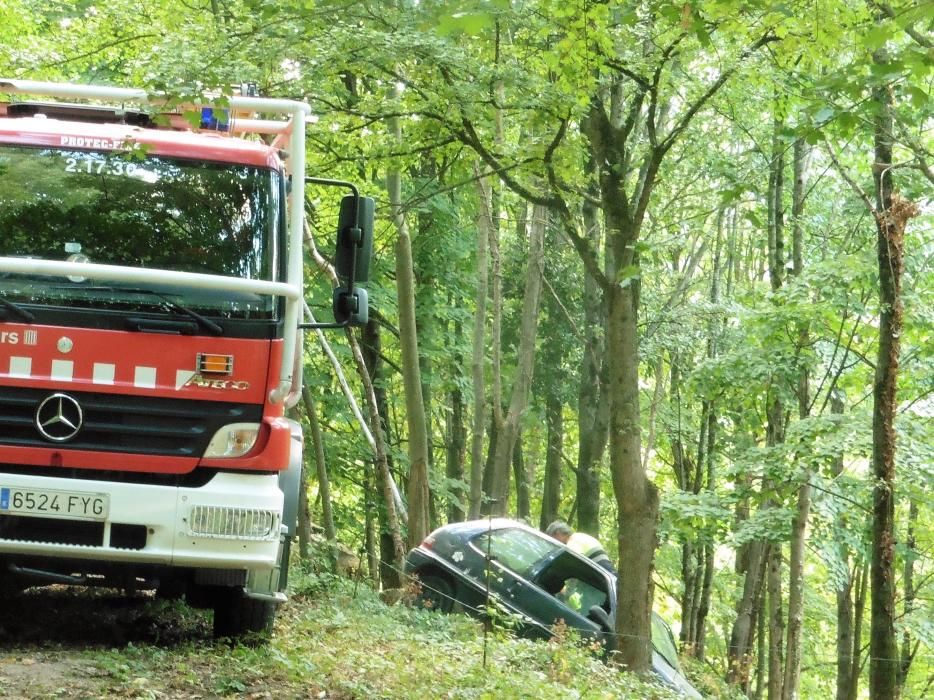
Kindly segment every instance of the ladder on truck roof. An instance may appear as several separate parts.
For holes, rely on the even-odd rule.
[[[223,108],[231,111],[228,132],[232,134],[259,134],[280,136],[290,134],[298,116],[304,117],[311,112],[307,103],[294,100],[260,97],[250,94],[225,97],[210,94],[202,101],[182,103],[173,106],[175,111],[166,116],[179,116],[179,110],[189,109],[220,108],[218,102],[223,101]],[[108,110],[105,106],[87,104],[92,101],[118,102],[122,107],[112,108],[114,115],[123,111],[122,105],[129,103],[157,107],[168,104],[169,99],[166,95],[151,94],[141,89],[4,79],[0,79],[0,94],[41,96],[63,98],[78,101],[63,103],[48,103],[49,107],[83,106],[87,109]],[[283,115],[288,116],[289,120],[259,119],[243,116],[239,113],[250,114]],[[186,121],[184,129],[192,129]],[[279,148],[287,144],[274,144]]]
[[[250,95],[234,95],[223,98],[223,105],[216,104],[220,97],[207,97],[205,101],[177,105],[181,109],[223,108],[231,110],[230,133],[235,135],[252,134],[275,135],[274,146],[284,152],[287,171],[292,174],[289,202],[287,265],[285,282],[272,282],[185,272],[74,262],[0,257],[0,271],[47,276],[83,276],[87,278],[140,283],[176,283],[204,289],[236,291],[284,297],[286,301],[282,366],[279,385],[269,398],[276,403],[296,401],[301,389],[302,334],[299,330],[303,301],[303,268],[305,133],[306,118],[310,113],[309,104],[296,100],[258,97]],[[168,96],[150,93],[141,89],[8,79],[0,79],[0,95],[24,95],[76,100],[81,105],[98,101],[126,103],[157,107],[169,103]],[[237,116],[238,111],[270,117],[283,115],[288,119],[242,118]]]

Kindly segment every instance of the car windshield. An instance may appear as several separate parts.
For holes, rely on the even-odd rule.
[[[680,666],[675,642],[671,631],[669,627],[658,614],[653,613],[652,618],[652,641],[655,649],[675,670],[680,670]]]
[[[531,571],[535,565],[546,557],[561,549],[559,545],[527,531],[518,528],[514,529],[502,529],[482,534],[473,540],[473,546],[485,555],[488,550],[492,558],[522,576],[529,577]]]
[[[207,163],[132,152],[101,152],[46,148],[0,146],[0,256],[62,261],[67,259],[114,265],[205,273],[250,279],[275,280],[280,199],[278,174],[271,170],[236,164]],[[159,297],[120,293],[120,285],[103,280],[30,276],[0,272],[0,295],[14,303],[101,308],[162,307]],[[183,286],[164,285],[155,290],[182,305],[210,315],[247,318],[271,317],[274,299],[250,294],[221,294]]]

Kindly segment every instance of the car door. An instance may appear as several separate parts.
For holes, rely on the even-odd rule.
[[[557,609],[565,623],[589,636],[593,633],[610,632],[608,624],[613,608],[614,592],[611,577],[597,565],[569,550],[563,548],[557,555],[542,562],[533,573],[533,581],[557,603]],[[556,608],[549,604],[548,612]],[[549,614],[543,611],[542,615]]]
[[[588,568],[576,566],[581,560],[563,547],[533,532],[519,528],[507,528],[482,534],[474,540],[474,546],[482,552],[488,552],[490,564],[490,589],[510,611],[521,616],[521,627],[526,636],[550,638],[552,627],[561,622],[589,636],[596,636],[600,630],[599,625],[588,618],[583,605],[600,597],[599,592],[595,595],[585,587],[580,591],[564,590],[564,584],[569,581],[574,585],[575,575]],[[581,582],[590,578],[584,571]],[[565,595],[555,595],[564,591]]]

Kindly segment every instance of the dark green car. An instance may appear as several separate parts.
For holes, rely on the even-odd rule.
[[[612,646],[616,608],[616,576],[554,539],[522,523],[506,519],[492,519],[450,524],[434,531],[407,555],[406,571],[420,582],[419,604],[445,612],[459,611],[477,615],[484,613],[488,599],[498,602],[504,609],[516,616],[520,632],[526,637],[547,639],[553,636],[553,627],[561,621],[588,638],[600,639]],[[701,697],[684,676],[679,665],[675,644],[669,626],[653,612],[652,629],[652,668],[663,682],[691,698]]]

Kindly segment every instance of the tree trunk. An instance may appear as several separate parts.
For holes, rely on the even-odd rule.
[[[421,305],[416,304],[414,265],[412,256],[411,238],[407,241],[411,275],[411,292],[413,321],[411,327],[417,333],[414,355],[418,361],[418,377],[422,399],[421,418],[424,428],[425,481],[424,491],[428,498],[426,534],[436,528],[439,522],[437,495],[430,490],[428,475],[436,473],[436,457],[434,448],[437,442],[434,432],[436,428],[433,418],[432,409],[435,399],[432,394],[433,363],[431,350],[419,352],[417,341],[419,335],[430,338],[439,335],[450,337],[445,328],[435,329],[438,324],[434,311],[440,301]],[[435,235],[436,227],[433,211],[421,209],[416,216],[418,237],[430,237]],[[424,180],[438,179],[437,167],[433,156],[423,152],[419,165],[417,176]],[[421,289],[436,289],[436,275],[428,274],[418,280]],[[400,318],[400,343],[403,331]],[[403,363],[407,354],[402,352]],[[400,304],[400,317],[402,312]]]
[[[378,589],[381,584],[381,565],[382,557],[378,550],[376,531],[377,519],[375,515],[378,507],[377,492],[369,471],[364,476],[363,482],[365,511],[364,520],[364,547],[366,552],[368,576],[373,586]]]
[[[766,641],[767,637],[767,616],[766,612],[767,596],[763,596],[759,603],[757,615],[755,619],[757,630],[756,638],[757,648],[757,665],[755,678],[756,682],[754,696],[755,700],[762,700],[767,683],[767,676],[768,657]],[[749,695],[749,679],[746,679],[745,686],[741,686],[745,694]]]
[[[768,623],[769,633],[768,656],[768,692],[767,696],[769,700],[778,700],[782,697],[784,636],[784,625],[782,581],[782,545],[778,542],[773,542],[769,548],[768,567]]]
[[[849,700],[857,700],[858,686],[862,668],[862,628],[865,615],[865,606],[868,588],[869,569],[864,565],[857,568],[856,579],[855,607],[853,619],[853,645],[850,653],[851,663],[850,675],[851,679]]]
[[[895,606],[895,465],[896,437],[894,425],[902,317],[901,281],[904,250],[904,232],[908,219],[917,212],[909,203],[893,195],[892,164],[892,96],[889,86],[878,86],[871,92],[876,105],[873,170],[875,189],[875,209],[880,297],[879,342],[873,390],[873,438],[872,465],[874,478],[871,571],[871,611],[869,692],[872,700],[895,700],[898,695],[898,652],[894,628]],[[884,67],[889,57],[883,48],[873,54],[875,65]]]
[[[299,489],[299,505],[297,527],[296,533],[299,547],[298,551],[300,560],[307,563],[310,559],[311,525],[311,510],[308,495],[308,471],[305,463],[303,465]]]
[[[708,540],[704,545],[701,559],[703,564],[703,576],[698,600],[693,611],[694,617],[691,624],[692,632],[690,647],[698,659],[705,660],[706,620],[709,611],[714,569],[714,546]],[[702,414],[706,420],[706,438],[707,442],[704,461],[698,457],[698,470],[705,466],[705,490],[713,495],[716,489],[716,465],[715,452],[717,441],[717,416],[716,405],[713,400],[705,400],[702,405]],[[720,209],[717,219],[717,233],[714,248],[710,295],[711,305],[715,307],[720,299],[721,257],[722,253],[726,215],[725,210]],[[706,359],[711,360],[717,357],[720,323],[715,315],[708,324],[706,350]]]
[[[431,410],[433,402],[430,379],[431,375],[431,360],[423,357],[419,361],[420,388],[422,397],[422,412],[425,422],[426,489],[428,503],[427,510],[428,516],[426,534],[430,532],[437,527],[439,522],[437,496],[430,487],[428,475],[435,473],[435,462],[433,446],[435,443]],[[416,327],[421,328],[420,320],[416,317]]]
[[[462,483],[464,479],[464,468],[466,453],[465,401],[459,383],[455,383],[448,396],[450,411],[450,416],[446,422],[446,443],[445,458],[446,466],[445,473],[451,483]],[[451,486],[453,492],[448,499],[447,517],[449,522],[464,521],[466,514],[466,494],[464,488]],[[459,347],[462,334],[461,322],[456,321],[454,325],[455,344]],[[459,372],[464,360],[459,352],[454,356],[455,371]]]
[[[780,137],[784,121],[776,115],[773,122],[772,143],[768,197],[769,259],[768,273],[772,290],[777,291],[783,287],[785,278],[784,225],[784,160],[785,146]],[[784,618],[782,610],[783,597],[782,586],[783,549],[781,541],[773,541],[769,547],[767,584],[768,590],[768,700],[777,700],[781,699],[784,674]],[[778,377],[773,373],[767,395],[767,433],[766,442],[769,447],[774,447],[784,442],[785,422],[784,409]],[[776,486],[770,478],[763,482],[763,492],[769,495],[764,507],[771,508],[778,506],[775,495]],[[778,115],[780,107],[777,97],[774,112]]]
[[[737,615],[733,625],[728,650],[728,668],[727,681],[742,688],[748,688],[752,658],[752,644],[754,637],[756,616],[761,604],[763,586],[769,546],[765,541],[759,540],[751,543],[746,551],[745,574],[742,595],[737,607]]]
[[[670,402],[673,406],[676,417],[673,423],[669,439],[675,482],[680,490],[689,493],[697,493],[694,488],[695,466],[685,448],[683,439],[681,384],[680,354],[673,352],[670,358]],[[698,560],[699,553],[693,539],[687,539],[682,543],[681,562],[682,592],[681,604],[682,624],[679,637],[683,648],[693,655],[693,642],[695,635],[693,623],[696,619],[696,608],[699,596],[701,571]],[[703,432],[706,433],[706,421],[702,421]],[[700,555],[704,552],[701,548]]]
[[[544,531],[550,523],[559,518],[559,510],[561,497],[562,475],[562,447],[564,435],[563,412],[563,405],[559,397],[553,393],[549,393],[546,400],[546,419],[547,443],[541,513],[539,524],[540,529]]]
[[[530,486],[528,474],[525,465],[521,434],[521,429],[518,434],[514,445],[512,462],[514,478],[516,483],[516,517],[524,522],[531,522],[531,513]]]
[[[859,565],[850,572],[846,585],[837,591],[837,655],[836,700],[856,700],[858,695],[858,686],[862,668],[861,651],[861,634],[866,588],[867,571],[865,566]]]
[[[830,155],[841,174],[863,200],[875,220],[877,235],[877,256],[880,292],[879,338],[873,386],[872,455],[873,487],[872,532],[870,567],[870,647],[869,692],[871,700],[895,700],[898,696],[899,658],[894,626],[895,610],[895,472],[896,435],[894,424],[897,407],[897,386],[902,316],[901,280],[904,263],[904,234],[908,221],[919,213],[918,206],[894,194],[892,158],[894,111],[891,85],[880,84],[871,89],[874,112],[874,157],[872,167],[874,186],[874,203],[840,165],[831,149]],[[882,47],[873,53],[873,62],[882,74],[888,69],[889,58],[886,48]]]
[[[654,452],[655,448],[657,417],[658,409],[663,399],[665,386],[664,377],[664,355],[660,352],[656,359],[654,368],[653,395],[649,410],[649,415],[647,421],[647,433],[643,451],[643,469],[648,469],[650,456]]]
[[[648,670],[651,662],[651,616],[653,593],[652,576],[659,502],[657,489],[648,479],[642,468],[641,457],[638,361],[637,299],[634,285],[616,285],[609,289],[608,302],[607,364],[610,404],[610,464],[618,510],[618,546],[620,567],[616,629],[623,633],[619,640],[620,663],[636,671]]]
[[[577,528],[598,538],[600,527],[600,466],[607,443],[608,403],[606,399],[605,344],[606,312],[600,289],[592,275],[585,275],[583,295],[583,349],[580,370],[580,381],[578,389],[577,416],[579,438],[576,475],[577,511]],[[586,239],[594,251],[601,249],[601,228],[595,207],[585,202],[583,212]]]
[[[805,482],[799,487],[796,511],[792,525],[792,536],[790,550],[788,616],[784,680],[782,699],[793,700],[797,698],[800,675],[801,651],[801,636],[804,612],[804,559],[806,540],[806,530],[810,507],[810,474],[806,473]]]
[[[502,365],[503,360],[502,327],[503,302],[502,297],[502,265],[500,249],[499,210],[496,190],[492,189],[492,225],[490,229],[489,247],[491,276],[491,316],[490,361],[491,408],[490,435],[488,447],[487,464],[488,475],[484,481],[485,496],[488,500],[484,513],[505,514],[509,503],[499,503],[501,496],[494,492],[499,485],[508,498],[510,449],[502,453],[502,458],[497,460],[497,448],[493,441],[493,434],[497,434],[497,441],[505,430],[503,406]],[[524,213],[517,220],[526,219]],[[496,474],[498,468],[500,473]]]
[[[477,219],[477,277],[471,363],[472,385],[473,390],[470,489],[469,518],[474,519],[479,517],[483,501],[483,449],[486,417],[485,372],[486,313],[488,290],[488,243],[492,234],[493,224],[490,197],[490,190],[485,180],[479,177],[479,167],[475,165],[474,170],[478,192],[479,208]]]
[[[395,246],[397,295],[399,311],[399,328],[408,435],[409,474],[407,491],[409,516],[408,539],[409,548],[420,543],[430,530],[428,472],[428,446],[427,427],[422,390],[415,314],[414,274],[408,225],[402,210],[401,195],[401,174],[394,170],[387,174],[387,186],[392,216],[397,235]],[[401,133],[396,126],[397,139],[401,141]]]
[[[836,700],[850,700],[850,685],[854,679],[851,672],[852,668],[853,634],[853,603],[852,599],[853,587],[853,579],[851,575],[845,586],[837,590],[837,635],[836,639],[837,661]]]
[[[785,146],[780,137],[783,125],[782,120],[776,117],[773,123],[772,148],[772,154],[769,170],[768,197],[768,233],[769,263],[768,268],[771,286],[773,290],[779,290],[783,285],[785,260],[784,247],[784,233],[783,228],[784,156]],[[777,104],[774,109],[779,109]]]
[[[797,696],[800,677],[801,649],[801,636],[804,612],[804,563],[807,529],[811,499],[811,470],[805,468],[799,488],[790,544],[788,617],[784,679],[782,700],[794,700]],[[795,141],[793,161],[794,180],[792,203],[792,216],[793,220],[792,243],[793,276],[799,279],[803,272],[803,231],[802,218],[804,209],[805,179],[809,152],[805,141],[799,138]],[[797,351],[799,358],[797,394],[799,418],[804,419],[808,416],[810,408],[810,393],[807,366],[800,356],[810,344],[808,326],[802,323],[798,329]]]
[[[651,616],[653,593],[652,577],[659,505],[658,492],[641,463],[638,311],[641,270],[637,248],[663,160],[704,104],[729,80],[735,68],[725,70],[692,105],[679,104],[679,116],[672,116],[670,101],[657,102],[658,94],[642,80],[625,89],[620,82],[594,95],[581,126],[591,150],[590,155],[599,180],[599,193],[607,234],[604,269],[600,269],[596,252],[586,237],[577,236],[570,226],[566,227],[589,275],[597,281],[604,295],[607,339],[604,354],[607,378],[610,466],[617,508],[620,570],[616,632],[620,634],[620,661],[638,673],[649,670],[651,661]],[[638,168],[633,167],[633,154],[648,146]],[[764,45],[764,39],[750,46],[745,56]],[[663,63],[658,63],[656,79],[663,74]],[[571,217],[566,206],[562,212],[567,224]],[[650,41],[645,42],[646,53],[652,51]]]
[[[861,669],[860,651],[861,643],[861,624],[865,587],[866,567],[858,563],[850,567],[850,547],[844,540],[837,543],[838,555],[842,563],[847,567],[848,575],[842,586],[836,591],[836,608],[837,626],[836,649],[837,655],[835,700],[856,700]],[[834,389],[830,398],[831,413],[835,416],[843,416],[845,403],[843,392]],[[842,513],[836,516],[833,525],[833,531],[844,532],[853,525]],[[835,479],[841,475],[844,469],[844,455],[840,454],[831,463],[831,476]]]
[[[497,437],[491,494],[491,513],[504,516],[508,511],[509,491],[509,474],[513,451],[519,432],[519,421],[527,407],[531,387],[543,276],[544,260],[544,233],[548,217],[548,209],[537,204],[533,209],[532,219],[528,228],[528,263],[521,316],[515,379],[512,387],[509,408]]]
[[[388,420],[389,410],[383,374],[380,328],[375,319],[370,319],[366,326],[362,329],[361,352],[377,413],[379,417],[379,423],[371,426],[375,438],[378,434],[381,440],[390,434]],[[379,534],[369,533],[372,540],[369,545],[379,550],[379,564],[370,570],[378,574],[384,588],[399,588],[402,582],[398,557],[394,550],[395,542],[393,535],[389,512],[384,504],[374,504],[375,508],[367,507],[368,527],[378,526]],[[391,453],[385,452],[385,468],[387,473],[391,474],[393,463]],[[375,520],[370,517],[372,510],[378,516]],[[383,494],[385,499],[385,487]]]
[[[304,407],[308,418],[312,441],[313,453],[316,466],[319,493],[322,505],[322,521],[327,541],[332,542],[336,540],[336,529],[334,523],[329,481],[326,465],[323,440],[315,404],[308,387],[303,387],[302,396]]]
[[[700,601],[697,612],[697,620],[694,626],[695,631],[694,644],[696,658],[701,661],[705,661],[706,655],[706,620],[709,612],[713,578],[715,567],[714,548],[713,544],[706,544],[704,550],[704,574]]]
[[[900,658],[898,683],[900,689],[903,688],[912,664],[915,652],[912,648],[912,638],[910,630],[910,619],[914,609],[917,592],[915,587],[914,572],[914,563],[919,556],[915,534],[919,513],[919,508],[916,500],[910,499],[909,504],[908,523],[905,543],[906,551],[904,559],[903,577],[904,597],[903,595],[904,618],[908,623],[904,628]]]

